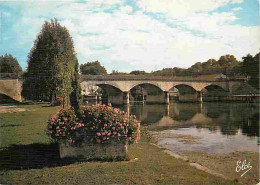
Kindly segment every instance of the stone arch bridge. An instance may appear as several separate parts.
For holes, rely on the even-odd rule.
[[[110,98],[111,102],[116,104],[129,103],[130,91],[136,87],[141,86],[145,88],[152,87],[162,93],[159,95],[154,95],[148,96],[149,101],[152,102],[169,103],[170,99],[170,95],[176,88],[180,93],[180,97],[179,95],[180,100],[185,101],[203,101],[202,93],[205,89],[209,91],[213,89],[216,91],[225,92],[226,97],[233,92],[234,86],[238,85],[242,83],[241,81],[233,80],[234,81],[229,80],[215,81],[182,81],[172,80],[162,79],[164,80],[156,79],[151,80],[147,79],[120,79],[118,76],[116,79],[110,78],[105,76],[101,78],[93,77],[83,78],[81,85],[82,90],[86,90],[94,86],[98,86],[111,92],[112,96]],[[190,93],[184,93],[186,89],[190,89]],[[113,92],[118,92],[116,93],[112,93]]]
[[[4,78],[0,78],[0,99],[1,97],[0,103],[1,101],[5,102],[5,96],[7,96],[16,101],[21,102],[22,100],[21,94],[22,88],[22,82],[17,78],[18,79]]]

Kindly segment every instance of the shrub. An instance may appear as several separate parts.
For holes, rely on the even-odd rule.
[[[128,113],[112,107],[110,106],[102,105],[96,104],[98,105],[86,106],[81,106],[81,112],[82,116],[77,118],[73,107],[66,109],[62,109],[55,115],[53,115],[49,118],[47,132],[56,142],[62,139],[66,139],[69,143],[73,143],[77,145],[83,142],[88,143],[112,143],[127,140],[129,144],[136,142],[140,139],[140,123],[136,119],[135,115],[128,115]]]
[[[64,105],[68,104],[67,103],[66,99],[65,97],[65,101],[63,97],[59,96],[58,96],[55,98],[57,99],[52,102],[52,106],[58,106],[63,105],[63,101],[64,101]]]

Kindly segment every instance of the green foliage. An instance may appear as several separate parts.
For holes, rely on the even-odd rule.
[[[80,67],[81,73],[85,75],[100,75],[107,74],[107,72],[104,66],[101,66],[100,62],[98,61],[94,61],[96,62],[89,62],[85,64],[81,64]]]
[[[165,68],[161,70],[155,71],[152,73],[153,75],[160,76],[175,76],[182,75],[184,73],[185,69],[180,68],[176,67],[172,68]]]
[[[248,83],[254,87],[255,88],[259,89],[259,62],[260,60],[259,55],[260,53],[257,53],[253,58],[253,56],[249,54],[241,59],[243,59],[243,62],[241,66],[241,73],[247,76],[249,80]]]
[[[43,26],[41,31],[35,40],[34,45],[30,52],[28,56],[28,66],[27,71],[25,75],[25,80],[23,90],[23,95],[30,99],[50,101],[54,101],[58,95],[59,95],[65,98],[71,93],[73,89],[71,85],[75,78],[74,72],[77,58],[74,49],[73,42],[68,30],[60,25],[56,19],[49,22],[45,22]]]
[[[124,72],[120,72],[117,70],[112,70],[111,76],[112,75],[128,75],[128,73]]]
[[[10,54],[4,54],[6,55],[1,55],[0,58],[0,73],[14,73],[20,75],[23,73],[22,69],[18,62],[16,58],[15,58]]]
[[[70,100],[71,106],[75,108],[75,112],[78,117],[82,116],[81,115],[80,112],[81,90],[80,82],[79,69],[79,65],[78,60],[76,60],[74,73],[74,77],[72,81],[71,80],[71,85],[73,89],[69,97],[70,97]]]
[[[144,71],[135,70],[131,72],[130,73],[130,74],[137,75],[145,75],[147,73]]]
[[[187,69],[175,67],[173,68],[163,68],[165,69],[155,71],[151,73],[152,75],[161,76],[181,76],[204,75],[221,73],[231,75],[235,75],[239,73],[238,68],[241,63],[232,55],[224,55],[219,58],[219,60],[211,59],[210,59],[205,62],[198,62],[193,65],[189,68]]]

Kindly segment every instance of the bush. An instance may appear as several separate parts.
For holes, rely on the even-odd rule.
[[[58,96],[55,98],[57,99],[52,102],[52,106],[59,106],[63,105],[63,101],[64,101],[64,105],[68,104],[67,103],[66,99],[65,97],[65,101],[63,97],[59,96]]]
[[[78,117],[76,115],[73,107],[66,109],[61,109],[56,115],[52,115],[48,121],[48,125],[47,132],[56,142],[62,139],[66,139],[69,143],[73,143],[76,145],[83,143],[81,142],[90,143],[108,143],[106,144],[112,143],[119,142],[127,140],[129,144],[136,142],[140,139],[140,122],[137,121],[135,115],[128,115],[128,113],[112,107],[110,106],[102,105],[96,104],[98,105],[86,106],[82,106],[81,109],[82,116]]]

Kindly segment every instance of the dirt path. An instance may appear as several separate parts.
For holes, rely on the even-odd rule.
[[[10,113],[23,112],[27,110],[24,108],[18,108],[15,106],[0,106],[0,113]]]

